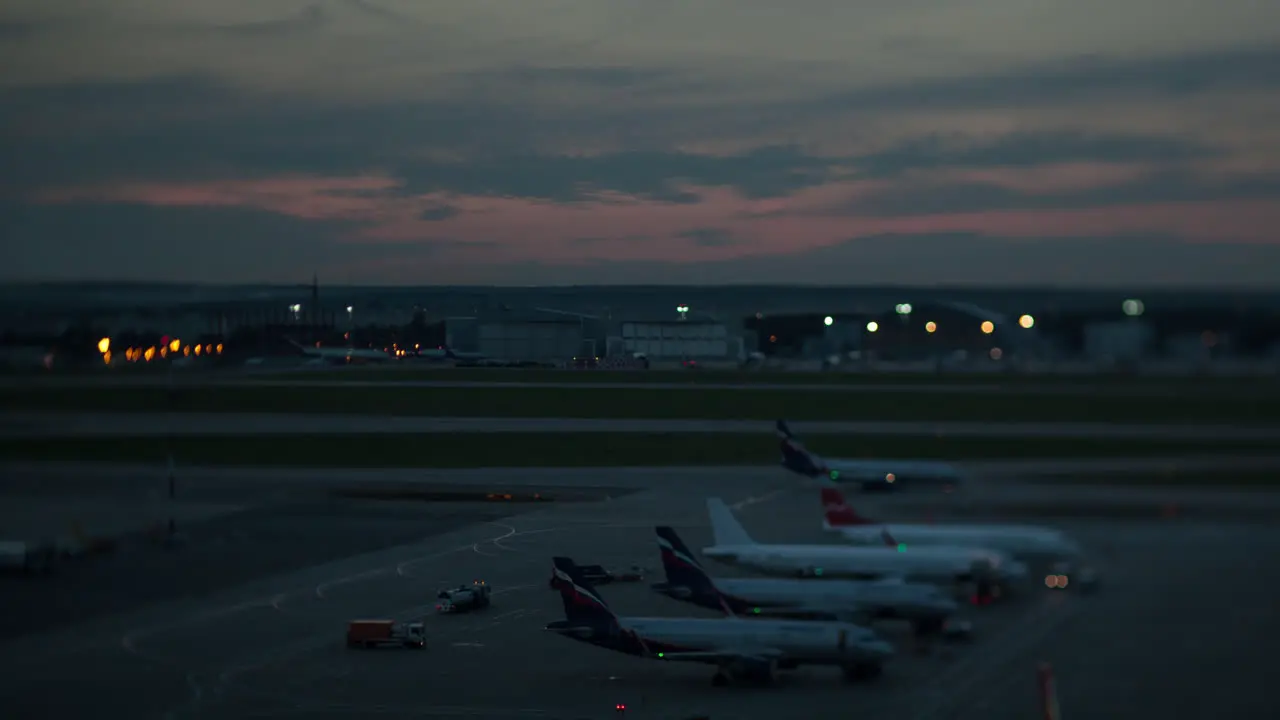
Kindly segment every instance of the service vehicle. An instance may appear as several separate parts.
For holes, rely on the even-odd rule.
[[[485,608],[490,605],[491,588],[485,581],[477,580],[469,585],[461,585],[455,588],[440,591],[436,608],[440,613],[452,613],[465,612]]]
[[[372,648],[382,646],[397,646],[416,649],[425,648],[426,643],[424,623],[420,622],[402,623],[387,619],[367,619],[363,620],[353,620],[349,623],[346,642],[348,647],[357,647]]]

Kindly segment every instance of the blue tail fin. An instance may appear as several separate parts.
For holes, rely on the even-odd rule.
[[[594,628],[610,628],[617,625],[617,619],[604,600],[583,576],[572,559],[565,557],[553,557],[555,584],[561,595],[567,620],[576,625],[588,625]]]
[[[807,477],[815,477],[826,475],[827,471],[821,459],[809,452],[799,441],[791,431],[785,420],[779,419],[776,423],[776,430],[780,443],[782,466],[791,471]]]
[[[683,542],[674,529],[668,526],[657,526],[655,530],[660,551],[661,558],[668,586],[675,588],[687,588],[692,595],[717,594],[714,582],[694,557],[693,554]]]

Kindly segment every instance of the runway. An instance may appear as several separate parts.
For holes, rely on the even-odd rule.
[[[346,415],[227,413],[11,413],[0,416],[0,435],[11,437],[82,437],[171,435],[353,434],[460,433],[758,433],[772,433],[771,423],[761,421],[522,418],[405,417]],[[1203,440],[1280,440],[1280,427],[1240,427],[1224,425],[1142,425],[1102,423],[968,422],[794,422],[791,427],[798,435],[839,434],[878,436],[1047,438]]]
[[[273,544],[315,544],[305,527],[315,526],[358,553],[199,593],[160,562],[145,565],[155,584],[169,584],[183,594],[0,643],[0,700],[14,718],[54,718],[109,714],[143,718],[227,718],[317,715],[344,717],[601,717],[623,702],[637,718],[779,717],[803,703],[809,717],[1012,718],[1034,714],[1034,663],[1047,658],[1058,667],[1063,708],[1092,718],[1119,708],[1177,717],[1192,700],[1246,719],[1270,717],[1268,646],[1255,640],[1279,632],[1271,590],[1280,579],[1280,569],[1262,560],[1280,549],[1278,524],[1240,526],[1148,520],[1123,523],[1039,518],[1068,528],[1097,551],[1106,584],[1095,597],[1030,592],[1010,605],[976,609],[977,643],[952,657],[899,655],[881,682],[848,687],[829,669],[800,670],[769,691],[743,692],[709,687],[710,670],[619,656],[544,633],[541,625],[560,616],[559,599],[546,588],[550,554],[568,554],[583,562],[657,567],[652,524],[675,524],[695,549],[709,541],[702,499],[714,493],[733,503],[744,525],[762,542],[832,542],[819,526],[816,491],[774,469],[714,469],[610,472],[608,483],[644,489],[606,502],[543,506],[514,516],[466,519],[465,507],[451,511],[464,528],[423,518],[419,540],[402,539],[416,512],[440,513],[430,508],[331,508],[328,516],[305,517],[299,506],[315,506],[317,487],[390,479],[484,484],[545,483],[586,486],[603,478],[593,471],[371,473],[292,471],[276,479],[265,471],[183,470],[186,491],[200,501],[236,498],[293,521],[278,528]],[[341,640],[346,621],[357,616],[419,617],[425,612],[430,646],[424,653],[347,651]],[[246,561],[253,545],[203,545],[246,528],[243,520],[171,553],[170,566],[196,565],[209,576]],[[441,618],[430,614],[436,589],[480,577],[495,586],[494,606],[484,614]],[[697,611],[632,585],[600,590],[619,614],[686,615]],[[110,475],[71,471],[65,481],[69,487],[117,485],[141,491],[149,479],[115,467]],[[858,499],[859,509],[889,519],[909,513],[898,498]],[[1200,493],[1200,501],[1280,505],[1276,494]],[[1012,483],[992,479],[967,499],[978,504],[1006,497]],[[52,475],[63,467],[27,477],[25,490],[53,492]],[[386,525],[388,546],[360,549],[355,540]],[[1035,487],[1047,507],[1073,491],[1055,485]],[[81,589],[81,605],[99,601],[91,584]],[[276,553],[262,537],[250,536],[264,554]],[[1228,601],[1229,617],[1205,612]],[[92,681],[95,693],[66,693]]]

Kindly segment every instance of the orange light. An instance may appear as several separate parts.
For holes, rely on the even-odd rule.
[[[99,339],[97,346],[100,353],[105,354],[109,353],[110,349],[110,339],[106,337]]]
[[[149,347],[143,352],[143,357],[145,361],[150,362],[155,357],[156,351],[156,347]]]
[[[169,353],[167,346],[163,346],[159,348],[159,354],[161,358],[166,358]]]
[[[182,348],[182,352],[184,356],[189,356],[191,352],[191,346],[185,346]]]
[[[108,350],[102,352],[102,357],[105,365],[110,365],[112,358],[112,353]]]
[[[937,328],[937,324],[932,321],[928,321],[925,326],[926,332],[931,333],[936,332]]]
[[[200,356],[202,353],[202,346],[198,344],[194,346],[194,352],[196,356]]]
[[[983,321],[981,325],[981,331],[985,334],[990,334],[994,332],[994,324],[990,321]]]
[[[222,343],[218,343],[216,346],[216,353],[220,355],[223,351],[224,347]]]
[[[175,338],[170,341],[168,346],[170,352],[177,353],[181,347],[181,343],[179,339]]]

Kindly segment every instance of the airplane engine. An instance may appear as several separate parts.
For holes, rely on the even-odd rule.
[[[713,685],[724,685],[731,679],[743,682],[762,685],[771,683],[779,664],[773,660],[761,660],[737,659],[726,664],[713,679]]]

